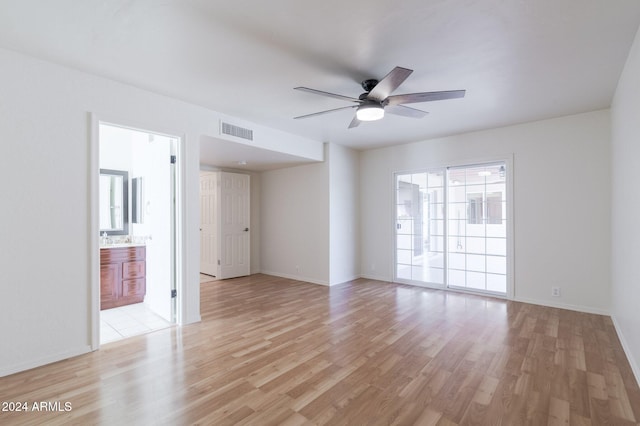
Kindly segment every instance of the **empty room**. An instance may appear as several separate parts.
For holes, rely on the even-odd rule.
[[[155,0],[71,1],[12,0],[0,2],[0,137],[4,153],[0,216],[0,405],[0,424],[403,425],[635,425],[640,423],[640,278],[636,264],[640,258],[640,201],[636,195],[640,180],[640,4],[636,1],[410,0],[402,2],[342,2]]]

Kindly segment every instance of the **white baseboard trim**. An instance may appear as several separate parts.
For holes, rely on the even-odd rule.
[[[302,281],[314,284],[326,286],[330,286],[329,282],[320,280],[313,279],[306,277],[287,274],[276,272],[263,270],[260,273],[264,274],[298,281]]]
[[[610,312],[606,310],[578,305],[566,304],[564,303],[550,302],[546,300],[540,300],[525,298],[517,297],[513,299],[514,301],[526,303],[543,306],[569,310],[586,313],[601,315],[610,316]]]
[[[569,310],[600,315],[610,316],[610,312],[602,309],[563,303],[555,303],[544,300],[540,300],[517,297],[513,299],[507,299],[509,300],[543,306]],[[362,274],[360,278],[380,281],[388,283],[413,286],[437,290],[452,291],[456,291],[458,290],[425,285],[421,285],[413,283],[394,282],[386,277],[374,276],[375,275]],[[473,294],[482,296],[484,294],[468,292],[469,294]],[[497,297],[494,295],[486,294],[487,297]],[[468,293],[462,290],[460,291],[463,293]]]
[[[334,286],[351,282],[360,278],[362,277],[359,275],[355,275],[350,278],[343,280],[337,283],[331,284],[329,285]]]
[[[48,356],[26,361],[0,369],[0,377],[3,377],[42,366],[91,352],[93,350],[89,344],[81,347]]]
[[[640,385],[640,368],[632,355],[630,348],[618,322],[615,316],[611,314],[611,317],[614,327],[622,346],[626,356],[636,380],[636,383]]]
[[[366,274],[362,274],[358,277],[364,279],[380,281],[390,283],[393,281],[387,277],[372,275]]]

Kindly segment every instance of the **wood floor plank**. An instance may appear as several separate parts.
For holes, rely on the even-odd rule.
[[[201,323],[168,329],[108,344],[98,351],[0,379],[0,402],[71,403],[71,411],[0,411],[0,425],[78,424],[353,425],[545,425],[640,424],[640,392],[611,320],[607,317],[460,293],[453,293],[363,279],[330,288],[261,274],[201,284]]]

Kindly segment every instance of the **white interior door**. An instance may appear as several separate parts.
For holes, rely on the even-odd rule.
[[[200,272],[215,277],[219,276],[218,269],[218,256],[216,234],[218,226],[218,220],[219,216],[216,198],[217,194],[217,181],[218,173],[212,172],[202,172],[200,178],[200,206],[201,210],[200,221],[200,246],[201,260]]]
[[[145,195],[146,199],[144,231],[150,238],[146,244],[146,258],[147,266],[146,273],[147,291],[145,302],[153,311],[168,321],[173,321],[173,314],[171,291],[175,284],[173,278],[174,263],[172,243],[173,220],[172,213],[173,205],[171,192],[173,176],[171,160],[172,146],[172,141],[170,137],[159,135],[153,135],[149,142],[145,143],[143,148],[145,152],[144,160],[146,182]]]
[[[250,275],[250,176],[241,174],[220,172],[220,210],[221,210],[219,239],[220,247],[220,279]]]

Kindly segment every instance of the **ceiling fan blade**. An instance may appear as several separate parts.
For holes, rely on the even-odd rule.
[[[418,93],[389,96],[386,101],[386,105],[399,105],[409,103],[415,103],[435,101],[451,99],[462,98],[465,96],[466,90],[455,90],[451,91],[427,92]]]
[[[341,95],[323,91],[318,90],[305,87],[295,87],[294,90],[297,90],[323,96],[330,97],[343,100],[360,103],[360,100],[356,98]]]
[[[408,107],[403,105],[389,105],[385,107],[385,112],[392,114],[406,117],[417,118],[422,118],[426,116],[428,112],[413,108]]]
[[[383,101],[406,80],[413,70],[400,67],[396,67],[391,71],[368,93],[367,99],[373,100],[379,102]]]
[[[349,109],[357,108],[359,106],[357,105],[352,105],[354,106],[349,106],[323,111],[305,115],[294,117],[294,119],[302,119],[316,116],[325,114],[342,110]]]
[[[360,125],[360,120],[358,120],[357,116],[354,116],[354,117],[349,126],[348,127],[349,129],[354,128]]]

